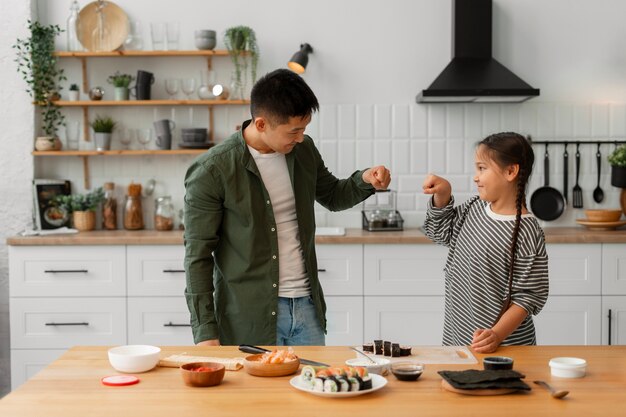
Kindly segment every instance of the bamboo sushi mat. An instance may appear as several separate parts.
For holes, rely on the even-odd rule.
[[[412,346],[412,355],[401,357],[392,357],[380,355],[373,355],[368,353],[368,355],[374,358],[384,358],[388,359],[392,362],[407,360],[414,360],[426,364],[474,364],[479,362],[467,347],[463,346]],[[361,350],[363,346],[356,346],[357,349]],[[356,357],[360,357],[359,353],[355,353]]]

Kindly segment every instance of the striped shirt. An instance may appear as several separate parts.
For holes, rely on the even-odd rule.
[[[509,253],[515,221],[515,215],[500,215],[493,212],[489,204],[477,196],[454,208],[454,197],[444,208],[435,208],[430,200],[424,227],[427,236],[435,242],[448,247],[449,251],[445,267],[445,311],[443,345],[471,345],[475,329],[492,327],[507,297],[510,257]],[[500,345],[536,345],[536,338],[532,315],[538,314],[547,300],[549,287],[548,278],[548,262],[543,231],[533,215],[522,215],[519,232],[514,268],[511,301],[526,310],[528,314],[521,324]]]

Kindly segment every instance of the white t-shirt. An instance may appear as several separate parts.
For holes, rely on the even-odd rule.
[[[291,298],[303,297],[310,295],[310,285],[304,262],[304,258],[300,242],[294,192],[291,183],[287,165],[285,155],[278,152],[263,154],[248,145],[251,154],[255,161],[271,200],[277,229],[279,260],[279,296]]]

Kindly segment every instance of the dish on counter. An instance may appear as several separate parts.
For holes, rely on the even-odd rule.
[[[485,370],[508,370],[513,369],[513,365],[514,361],[512,358],[503,356],[492,356],[490,357],[485,357],[483,360],[483,366]]]
[[[137,373],[146,372],[156,367],[159,360],[161,350],[159,347],[148,345],[124,345],[111,348],[108,351],[108,356],[111,366],[119,372],[130,373]]]
[[[290,385],[296,389],[313,395],[330,398],[343,398],[359,396],[371,393],[381,389],[387,384],[387,379],[377,374],[370,374],[372,387],[368,389],[356,391],[333,392],[315,391],[301,379],[300,375],[294,377],[290,379]]]
[[[391,361],[385,358],[370,358],[376,363],[370,363],[366,358],[359,357],[355,358],[346,360],[346,365],[353,367],[363,367],[367,369],[370,374],[387,375],[388,371]]]
[[[587,363],[584,359],[572,357],[557,357],[552,359],[548,362],[551,369],[551,375],[553,376],[565,378],[580,378],[585,376]]]
[[[244,368],[247,373],[251,375],[265,377],[273,377],[290,375],[294,373],[299,369],[300,361],[291,348],[288,350],[276,350],[269,352],[247,356],[244,360]]]
[[[218,385],[222,382],[225,374],[225,367],[223,364],[212,362],[194,362],[190,363],[187,363],[180,366],[181,373],[184,383],[189,386],[200,387],[208,387]]]
[[[424,370],[424,365],[413,361],[405,361],[401,362],[396,362],[391,365],[391,371],[396,378],[401,381],[414,381],[418,379],[422,374]]]
[[[576,219],[577,223],[586,227],[593,230],[613,230],[619,227],[626,225],[626,220],[622,221],[610,221],[606,222],[590,221],[586,219]]]

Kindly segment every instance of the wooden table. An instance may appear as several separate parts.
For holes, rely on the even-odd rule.
[[[121,387],[102,386],[101,377],[118,373],[109,366],[106,347],[74,347],[26,383],[0,401],[0,416],[54,417],[113,416],[118,417],[159,416],[269,416],[315,417],[354,416],[398,417],[403,416],[525,416],[624,416],[626,401],[626,346],[543,346],[502,348],[496,353],[514,357],[515,369],[525,374],[532,391],[507,395],[482,397],[461,395],[442,390],[437,369],[479,369],[483,355],[476,354],[479,365],[427,365],[423,376],[416,382],[401,382],[389,375],[387,386],[376,392],[358,397],[338,399],[321,398],[294,389],[288,382],[291,377],[261,378],[248,375],[244,370],[228,372],[221,386],[206,388],[193,388],[185,386],[177,368],[160,368],[138,375],[142,381],[137,385]],[[574,356],[586,359],[588,364],[586,377],[578,379],[551,378],[548,360],[557,356]],[[345,347],[302,347],[295,350],[301,357],[338,365],[355,355]],[[183,348],[189,354],[225,357],[246,356],[233,347],[194,347]],[[562,400],[552,399],[547,391],[532,384],[537,378],[547,381],[557,388],[570,390],[570,395]],[[162,356],[181,352],[181,347],[163,347]]]

